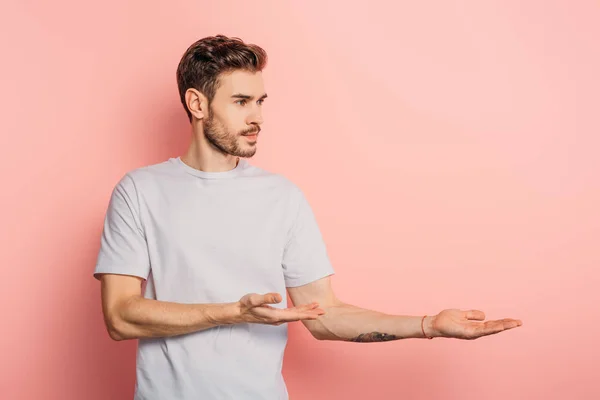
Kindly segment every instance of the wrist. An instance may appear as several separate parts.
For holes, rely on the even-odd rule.
[[[215,326],[236,324],[241,322],[241,308],[238,302],[234,303],[225,303],[216,305],[205,310],[205,316],[209,323]]]
[[[442,337],[441,333],[436,330],[435,327],[435,320],[437,316],[438,315],[431,315],[433,316],[429,316],[425,317],[423,324],[424,330],[427,337]]]

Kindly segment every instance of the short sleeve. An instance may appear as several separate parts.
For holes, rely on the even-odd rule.
[[[113,189],[105,217],[101,239],[100,248],[94,273],[94,278],[99,278],[99,274],[109,273],[116,274],[131,275],[146,279],[150,271],[150,266],[147,245],[140,218],[138,198],[134,181],[129,175],[125,175]]]
[[[296,215],[288,236],[287,242],[284,250],[282,264],[286,287],[295,287],[304,285],[319,279],[333,274],[334,271],[327,253],[326,246],[312,209],[304,194],[298,189],[296,189]]]

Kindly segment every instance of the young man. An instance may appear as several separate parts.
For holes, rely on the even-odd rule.
[[[261,73],[267,62],[265,50],[237,39],[220,35],[202,39],[192,45],[183,56],[176,72],[181,101],[192,125],[192,142],[185,155],[126,173],[113,190],[107,212],[94,276],[101,281],[102,305],[108,332],[114,340],[139,339],[135,400],[190,399],[287,399],[288,395],[281,371],[287,336],[287,322],[302,321],[316,339],[356,342],[377,342],[411,338],[440,337],[472,339],[520,326],[521,321],[510,319],[483,322],[484,312],[447,309],[434,316],[394,316],[355,307],[337,299],[330,284],[330,277],[334,272],[312,210],[301,190],[286,178],[251,165],[246,159],[255,154],[263,120],[261,109],[266,98]],[[295,306],[286,305],[286,289]]]

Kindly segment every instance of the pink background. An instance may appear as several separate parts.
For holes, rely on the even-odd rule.
[[[337,292],[344,301],[386,312],[417,315],[435,313],[445,308],[479,308],[490,318],[515,317],[525,322],[521,328],[475,341],[411,340],[369,345],[313,341],[301,325],[293,324],[284,370],[292,400],[384,398],[427,399],[597,399],[600,325],[597,294],[600,258],[600,181],[599,140],[600,2],[584,1],[386,2],[310,1],[306,2],[162,1],[4,1],[0,12],[2,195],[1,264],[0,399],[132,399],[136,342],[111,342],[103,327],[98,284],[92,277],[104,213],[113,184],[128,170],[181,154],[188,144],[188,124],[177,94],[174,69],[185,48],[198,38],[222,32],[265,47],[271,59],[264,73],[268,95],[263,133],[254,164],[286,175],[304,189],[314,208],[338,274],[333,280]]]

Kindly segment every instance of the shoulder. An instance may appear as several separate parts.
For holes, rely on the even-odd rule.
[[[175,165],[173,159],[168,159],[168,160],[157,163],[142,166],[128,170],[121,176],[116,185],[119,186],[130,189],[138,189],[144,185],[165,179],[172,179],[178,176],[177,170]]]
[[[113,196],[126,197],[132,199],[137,199],[142,191],[146,188],[154,183],[163,179],[171,174],[170,172],[169,161],[164,161],[164,162],[142,166],[128,170],[121,174],[113,185]]]
[[[151,164],[132,169],[126,172],[123,178],[130,179],[135,182],[139,183],[150,180],[154,180],[164,178],[169,178],[177,175],[177,169],[173,159],[168,159],[168,160],[158,163]]]
[[[262,168],[246,162],[246,164],[241,175],[248,177],[262,178],[267,181],[273,186],[278,188],[283,192],[293,196],[297,196],[302,194],[300,187],[290,178],[282,173]]]

